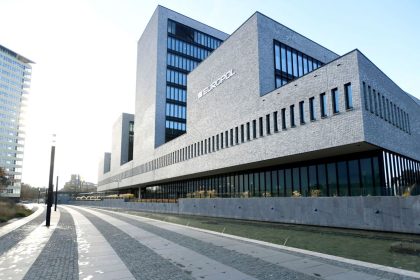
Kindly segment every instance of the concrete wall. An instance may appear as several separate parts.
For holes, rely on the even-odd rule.
[[[121,200],[108,200],[96,202],[78,201],[73,204],[82,205],[130,209],[142,211],[207,216],[251,220],[322,226],[384,231],[395,232],[415,233],[420,234],[420,196],[405,197],[323,197],[313,198],[309,197],[293,198],[289,197],[257,198],[240,199],[236,198],[206,199],[180,199],[178,203],[134,203]]]

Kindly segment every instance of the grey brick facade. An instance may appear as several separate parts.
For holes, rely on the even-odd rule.
[[[257,12],[243,24],[217,49],[193,71],[188,76],[188,88],[187,133],[163,145],[162,134],[165,95],[164,84],[156,82],[164,78],[165,57],[157,54],[166,52],[165,36],[167,19],[172,18],[215,35],[224,37],[222,33],[168,10],[158,7],[138,43],[138,63],[135,126],[134,161],[99,177],[99,190],[115,189],[117,185],[123,188],[143,187],[175,180],[193,178],[236,171],[345,155],[382,149],[391,151],[415,160],[420,160],[420,106],[383,73],[357,49],[340,56],[269,18]],[[273,43],[274,39],[311,56],[325,64],[321,67],[279,88],[275,88],[274,52]],[[387,98],[401,110],[405,124],[400,128],[388,121],[377,112],[372,113],[366,109],[363,83],[381,94],[377,98]],[[236,73],[202,97],[197,94],[230,70]],[[350,83],[352,87],[352,109],[345,109],[344,86]],[[339,89],[338,113],[332,113],[332,89]],[[241,131],[249,126],[252,135],[255,121],[257,137],[241,140]],[[320,96],[323,92],[327,96],[326,117],[320,116]],[[315,120],[310,122],[309,101],[313,96],[315,104]],[[294,105],[296,125],[291,128],[290,117],[290,105]],[[303,101],[305,123],[300,123],[299,104]],[[221,147],[221,134],[228,135],[228,146]],[[286,129],[282,129],[282,108],[286,113]],[[209,147],[207,141],[211,142],[211,152],[201,153],[202,146],[207,143],[205,150]],[[274,112],[277,112],[278,133],[274,131]],[[231,129],[235,137],[231,146]],[[268,129],[266,118],[271,119]],[[263,126],[260,133],[260,117]],[[236,145],[236,137],[240,138]]]

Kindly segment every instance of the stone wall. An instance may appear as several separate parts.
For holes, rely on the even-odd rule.
[[[253,198],[187,199],[180,199],[178,203],[144,203],[124,202],[124,200],[84,201],[74,201],[73,204],[90,206],[120,208],[151,212],[183,214],[230,218],[240,219],[322,226],[384,231],[412,233],[420,233],[420,196],[405,197],[323,197],[315,198],[309,197],[293,198],[289,197]]]

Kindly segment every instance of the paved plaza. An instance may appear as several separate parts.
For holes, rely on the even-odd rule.
[[[51,227],[45,227],[45,205],[32,205],[36,211],[30,216],[0,227],[0,279],[228,279],[352,279],[420,279],[420,273],[418,273],[333,257],[254,240],[173,224],[119,212],[93,208],[70,206],[60,206],[56,212],[52,212]]]

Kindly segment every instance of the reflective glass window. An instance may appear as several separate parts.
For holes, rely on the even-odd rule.
[[[281,70],[286,73],[287,73],[287,69],[286,56],[286,50],[284,46],[281,46]]]
[[[352,98],[353,100],[352,94],[352,90],[351,83],[347,83],[349,84],[344,85],[345,93],[345,105],[347,110],[353,108],[353,103]],[[366,103],[366,100],[365,101]]]
[[[339,93],[337,88],[336,88],[331,91],[332,108],[333,113],[335,114],[339,112]]]
[[[324,196],[328,195],[327,183],[326,176],[326,168],[325,164],[320,164],[317,166],[318,176],[318,188],[320,191],[320,196]]]
[[[278,175],[279,189],[279,196],[285,196],[286,189],[285,188],[285,174],[283,169],[282,169],[278,171]]]
[[[293,50],[292,54],[293,66],[293,75],[294,77],[298,77],[298,63],[296,50]]]
[[[275,68],[279,70],[281,70],[280,57],[280,46],[276,44],[275,45]]]
[[[359,161],[357,160],[352,160],[348,162],[349,171],[350,187],[351,196],[359,196],[361,195],[360,182],[359,163]]]
[[[292,188],[293,190],[292,181],[292,171],[289,167],[288,169],[285,169],[285,174],[286,182],[285,186],[286,192],[286,196],[289,197],[292,195]]]
[[[299,104],[299,111],[300,119],[300,123],[303,124],[305,123],[304,112],[304,101],[300,101]]]
[[[315,114],[315,103],[314,105],[315,100],[314,97],[311,97],[309,100],[309,106],[310,120],[313,121],[316,119]]]
[[[298,53],[298,74],[299,78],[301,76],[303,76],[303,63],[302,54],[300,53]]]
[[[291,105],[290,108],[290,126],[293,127],[295,126],[295,122],[294,111],[294,105]]]
[[[307,74],[308,72],[308,61],[306,55],[304,55],[303,58],[303,74]]]
[[[329,195],[332,196],[338,196],[338,186],[337,181],[336,164],[334,163],[331,163],[327,164],[328,185]]]
[[[361,159],[360,162],[361,168],[362,190],[362,195],[374,195],[373,176],[372,172],[371,159],[369,158],[365,159]]]
[[[293,75],[292,68],[292,60],[291,49],[289,48],[287,48],[287,72],[289,75]]]
[[[327,115],[326,109],[327,107],[326,101],[326,97],[325,93],[321,93],[323,94],[320,94],[320,105],[321,117],[326,117]]]

